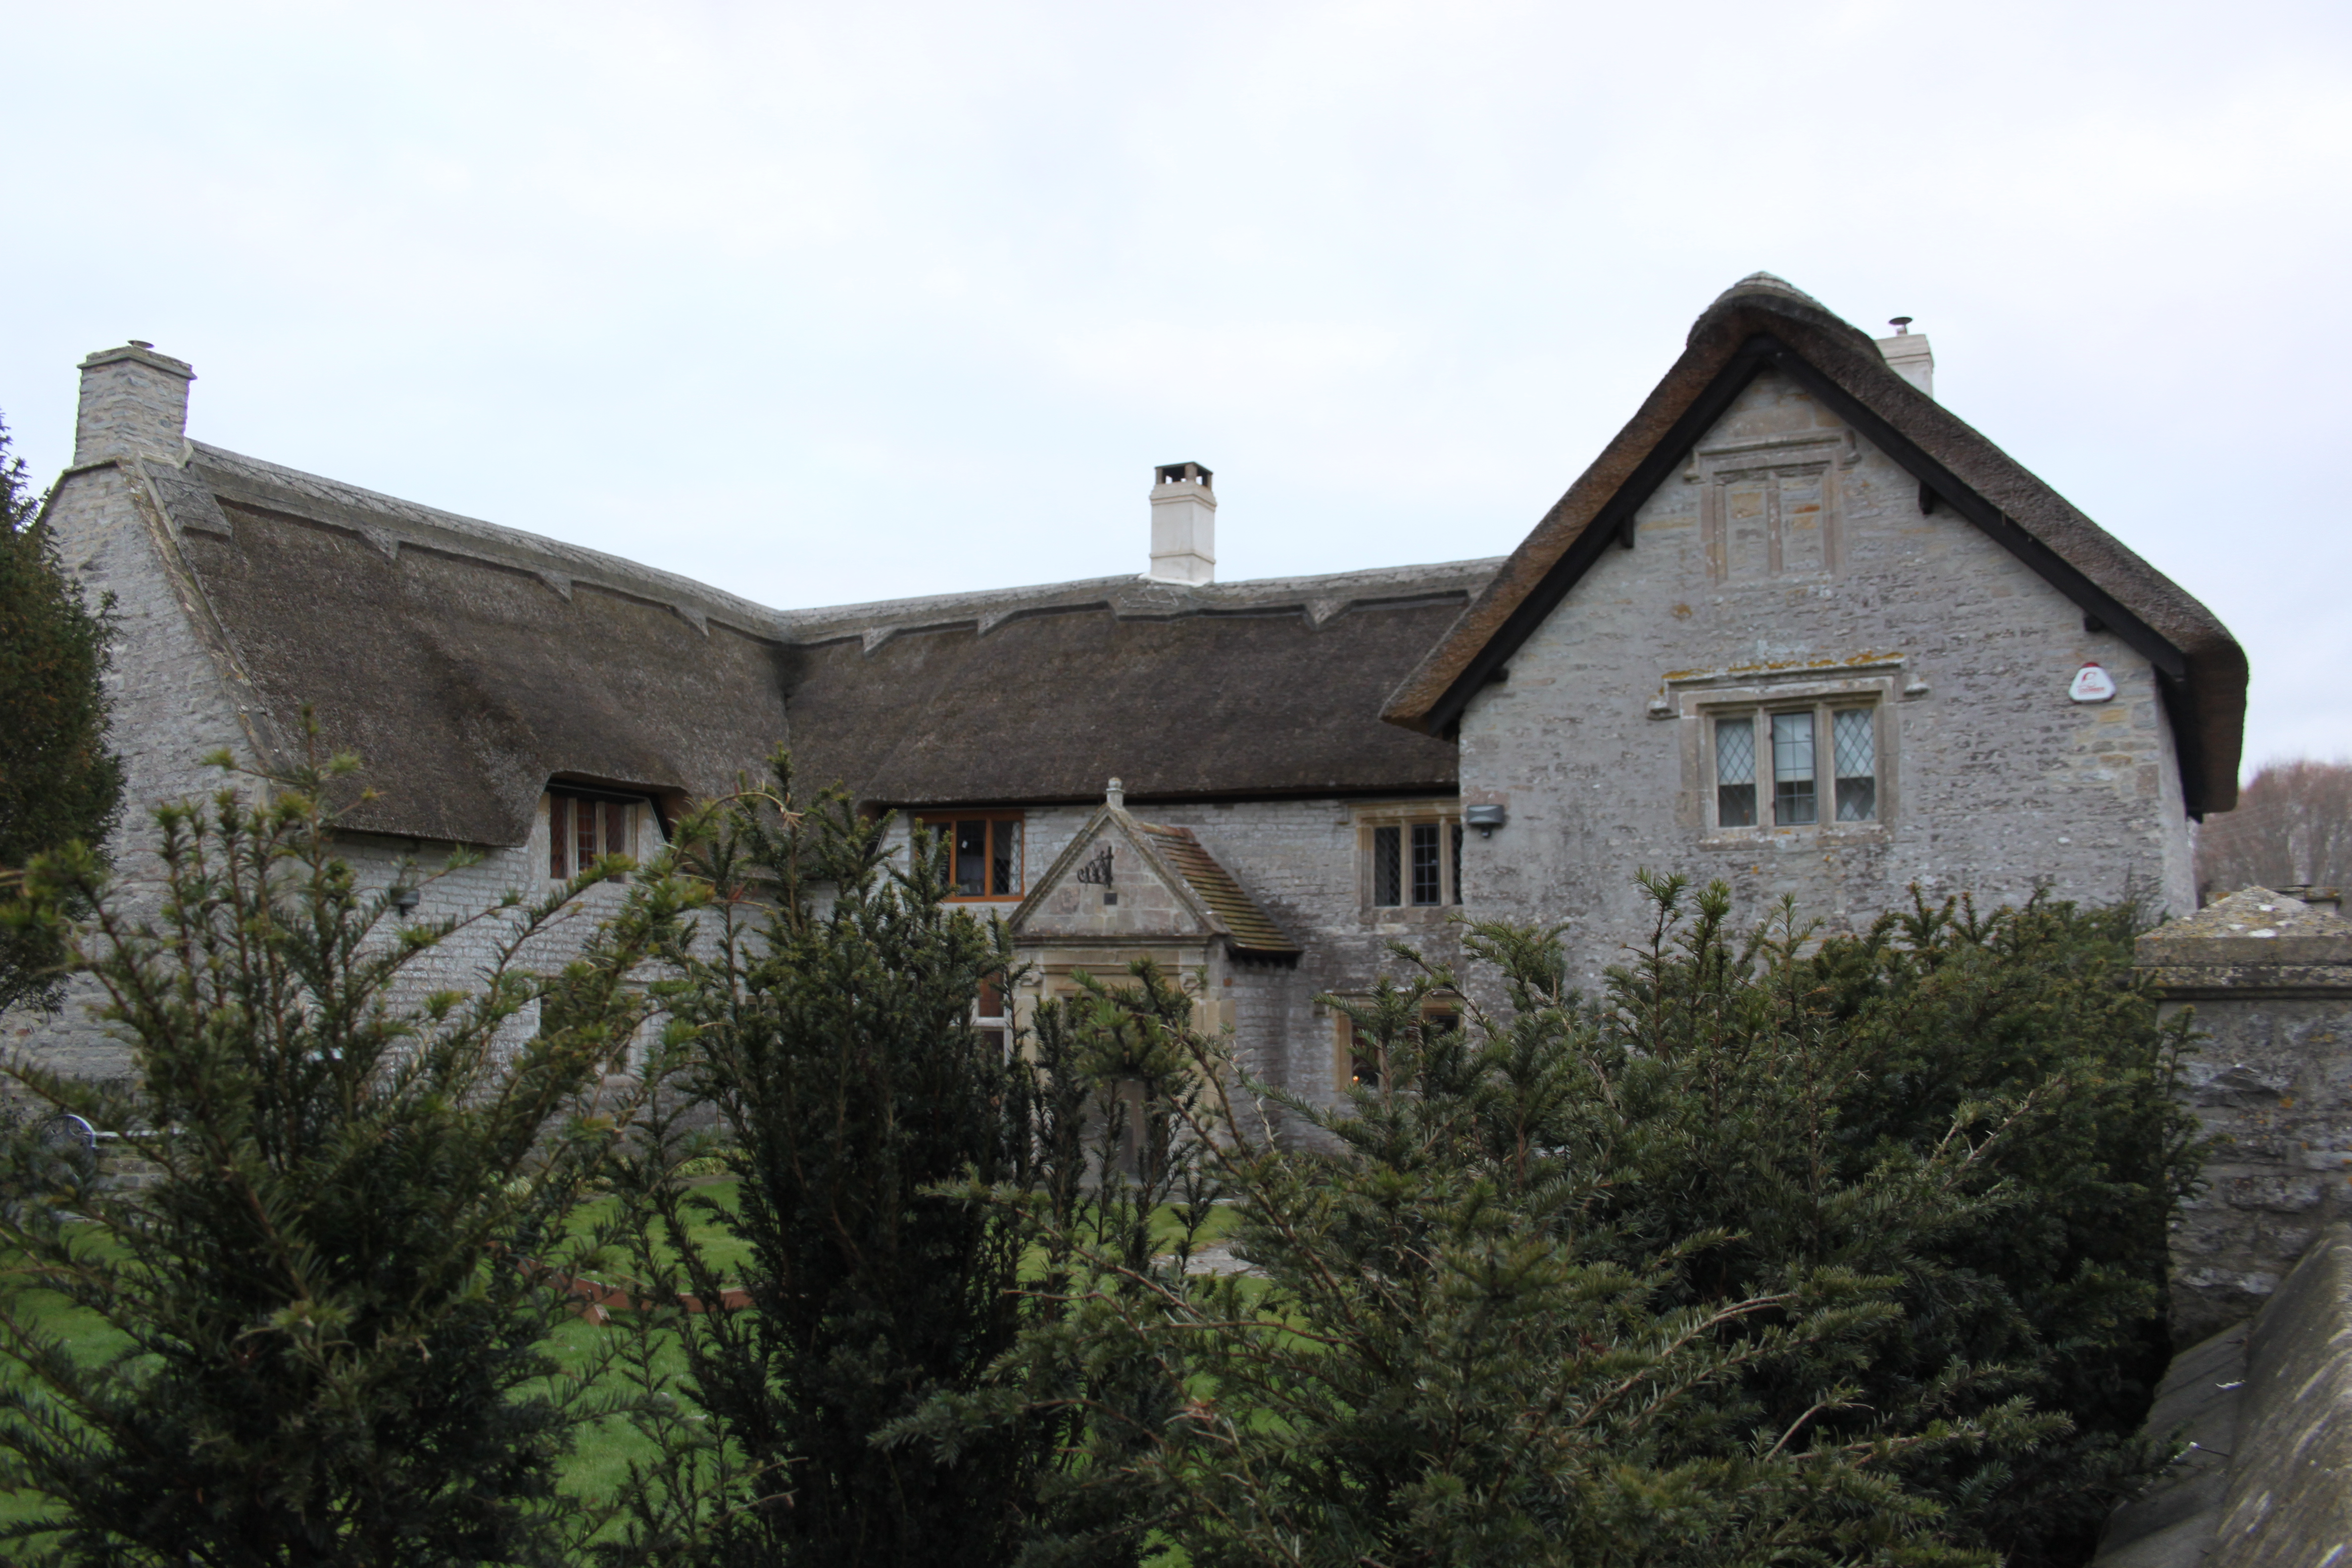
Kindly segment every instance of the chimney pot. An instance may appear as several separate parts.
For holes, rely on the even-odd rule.
[[[1877,346],[1889,367],[1931,399],[1934,395],[1933,382],[1934,360],[1928,341],[1925,333],[1915,333],[1910,331],[1911,316],[1892,318],[1889,323],[1895,328],[1895,335],[1876,340]]]
[[[1214,526],[1216,500],[1212,486],[1212,471],[1196,462],[1160,465],[1150,498],[1151,508],[1150,580],[1202,585],[1214,581]]]
[[[195,374],[188,363],[156,352],[146,341],[132,340],[123,346],[94,353],[81,362],[74,460],[78,466],[128,453],[179,462],[184,444],[189,384]]]

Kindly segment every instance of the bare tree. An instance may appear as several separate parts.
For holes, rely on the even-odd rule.
[[[2199,839],[2198,868],[2200,889],[2216,898],[2252,885],[2279,889],[2307,885],[2341,887],[2352,881],[2352,762],[2325,762],[2305,759],[2265,764],[2242,791],[2237,809],[2208,818]]]

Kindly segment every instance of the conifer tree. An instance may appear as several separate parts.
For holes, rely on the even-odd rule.
[[[79,844],[35,859],[12,925],[42,924],[106,994],[103,1015],[131,1044],[138,1078],[126,1086],[79,1081],[17,1061],[9,1074],[55,1106],[81,1115],[162,1173],[142,1191],[108,1184],[89,1164],[35,1170],[0,1210],[0,1241],[16,1254],[0,1305],[0,1484],[41,1495],[47,1510],[5,1531],[7,1561],[250,1568],[568,1562],[579,1509],[555,1484],[572,1424],[600,1411],[591,1381],[557,1378],[543,1341],[568,1310],[557,1279],[577,1264],[566,1216],[613,1142],[613,1110],[596,1098],[650,1005],[636,974],[680,911],[677,883],[643,878],[575,963],[536,973],[526,957],[591,885],[620,877],[627,862],[609,858],[545,900],[433,920],[404,919],[397,888],[366,891],[337,849],[321,791],[343,762],[157,813],[161,905],[116,897],[95,854]],[[478,990],[415,995],[419,962],[462,937],[488,950]],[[57,1314],[58,1299],[110,1328],[122,1348],[96,1363],[77,1356]],[[411,890],[468,863],[461,853],[441,872],[399,871]]]
[[[105,747],[107,704],[102,681],[108,660],[107,605],[89,607],[64,577],[22,458],[13,454],[5,421],[0,421],[0,875],[20,873],[36,854],[75,841],[100,847],[117,820],[122,787],[122,766]],[[55,1005],[65,955],[53,930],[36,926],[0,932],[0,1007],[21,1003]]]
[[[603,1553],[615,1563],[992,1565],[1010,1562],[1033,1527],[1033,1501],[1074,1426],[1070,1417],[1044,1407],[1021,1411],[989,1442],[949,1451],[879,1439],[929,1398],[974,1391],[1030,1317],[1024,1226],[951,1186],[1002,1184],[1067,1221],[1081,1204],[1079,1144],[1087,1091],[1075,1072],[1053,1078],[1015,1061],[971,1025],[979,989],[1012,981],[1004,931],[951,905],[943,847],[925,842],[903,867],[890,864],[887,822],[863,820],[837,792],[799,808],[782,757],[772,788],[747,791],[681,829],[682,864],[708,886],[710,909],[701,941],[677,956],[682,977],[665,993],[675,1031],[647,1068],[652,1110],[622,1169],[637,1228],[636,1365],[655,1395],[641,1420],[662,1457],[638,1473],[628,1537]],[[676,1172],[715,1145],[738,1180],[731,1206],[682,1185]],[[664,1349],[673,1334],[686,1363],[675,1402],[665,1400]],[[727,1234],[740,1264],[722,1265],[705,1227]]]
[[[1817,942],[1790,910],[1744,940],[1729,933],[1727,891],[1645,878],[1657,919],[1647,943],[1591,1003],[1568,990],[1559,931],[1475,923],[1465,932],[1475,978],[1464,1027],[1448,1026],[1463,982],[1418,963],[1365,999],[1332,997],[1376,1067],[1335,1110],[1246,1081],[1216,1040],[1171,1025],[1214,1097],[1189,1145],[1232,1194],[1249,1278],[1195,1278],[1071,1234],[1067,1311],[1032,1329],[995,1378],[1022,1400],[1087,1405],[1097,1507],[1166,1534],[1197,1564],[1957,1563],[2077,1563],[2099,1518],[2165,1457],[2132,1433],[2162,1357],[2164,1226],[2196,1169],[2190,1122],[2171,1099],[2182,1042],[2128,971],[2130,912],[1919,907],[1860,936]],[[1021,1404],[936,1400],[918,1427],[973,1444]],[[1106,1531],[1041,1533],[1030,1562],[1101,1563]],[[1253,1095],[1277,1102],[1327,1154],[1273,1148]],[[1094,1393],[1110,1366],[1160,1393],[1115,1405]]]

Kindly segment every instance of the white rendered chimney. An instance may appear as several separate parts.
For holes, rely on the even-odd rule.
[[[1877,345],[1889,366],[1924,394],[1933,398],[1933,356],[1926,334],[1910,332],[1909,324],[1914,318],[1905,316],[1892,319],[1890,324],[1895,327],[1895,335],[1877,340]]]
[[[1151,519],[1150,579],[1188,584],[1205,584],[1214,581],[1214,521],[1217,503],[1211,485],[1212,472],[1195,462],[1159,466],[1156,482],[1150,493]]]
[[[189,384],[195,374],[189,363],[154,352],[149,342],[134,341],[124,346],[92,353],[82,363],[73,462],[78,466],[128,452],[179,462],[184,447]]]

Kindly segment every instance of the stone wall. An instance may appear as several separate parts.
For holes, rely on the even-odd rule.
[[[1311,1101],[1328,1104],[1340,1098],[1333,1066],[1334,1016],[1313,1001],[1318,994],[1363,992],[1381,973],[1400,972],[1386,945],[1392,940],[1410,942],[1441,963],[1455,961],[1459,946],[1450,908],[1373,908],[1368,904],[1359,853],[1359,815],[1389,803],[1309,798],[1298,800],[1132,804],[1129,811],[1143,822],[1188,827],[1250,897],[1306,951],[1296,966],[1229,963],[1216,979],[1233,1001],[1236,1051],[1254,1071]],[[1024,861],[1031,886],[1063,851],[1096,809],[1091,805],[1033,808],[1025,814]],[[911,820],[902,816],[894,828],[894,845],[903,849]],[[1432,813],[1454,811],[1451,799],[1423,802]],[[992,905],[1009,918],[1017,900]],[[1465,863],[1478,841],[1474,833],[1465,847]]]
[[[154,457],[125,457],[68,471],[47,513],[62,567],[93,605],[110,594],[117,627],[108,686],[112,710],[109,742],[124,759],[126,782],[123,818],[110,845],[119,889],[137,907],[156,898],[160,867],[153,852],[157,805],[208,798],[225,786],[249,791],[254,784],[205,760],[223,751],[248,768],[262,753],[255,703],[241,699],[234,656],[178,556],[177,539],[150,487]],[[79,983],[52,1016],[20,1008],[0,1019],[5,1045],[55,1068],[89,1077],[122,1077],[131,1068],[129,1048],[89,1014],[102,998],[94,986]],[[479,914],[512,890],[531,900],[550,890],[544,802],[533,837],[525,846],[482,847],[475,865],[435,877],[424,889],[418,918]],[[436,989],[467,987],[493,958],[506,921],[497,917],[473,923],[404,977],[398,999],[415,1002]],[[450,856],[447,845],[353,837],[341,847],[368,888],[389,886],[403,858],[436,871]],[[619,888],[595,889],[522,955],[527,964],[558,964],[573,955],[596,917],[622,897]],[[646,813],[640,841],[649,844],[657,831]]]
[[[1922,513],[1917,481],[1781,376],[1757,380],[1637,515],[1632,549],[1610,548],[1462,719],[1462,799],[1507,806],[1511,820],[1472,861],[1467,895],[1477,913],[1577,921],[1571,942],[1586,984],[1640,927],[1636,867],[1729,882],[1748,919],[1790,893],[1805,915],[1841,930],[1906,900],[1906,887],[2009,902],[2045,884],[2063,897],[2103,901],[2138,892],[2178,912],[2194,908],[2189,842],[2171,737],[2151,668],[2025,565],[1948,510]],[[1881,803],[1876,821],[1791,828],[1716,828],[1705,726],[1727,704],[1798,699],[1875,709]],[[2070,681],[2091,660],[2112,675],[2116,695],[2095,705],[2070,700]]]
[[[94,609],[110,595],[117,628],[107,687],[112,712],[109,743],[124,760],[126,784],[122,821],[110,846],[118,879],[136,897],[152,898],[158,867],[152,854],[152,806],[159,803],[204,798],[234,781],[203,759],[223,750],[250,764],[254,752],[235,691],[222,677],[195,607],[200,601],[177,557],[177,544],[137,460],[128,458],[67,471],[47,513],[62,568]],[[55,1017],[17,1009],[0,1022],[10,1049],[31,1052],[58,1068],[92,1077],[122,1076],[130,1065],[126,1048],[88,1020],[86,1008],[98,999],[92,988],[77,985]]]
[[[2116,1511],[2105,1534],[2095,1568],[2338,1568],[2352,1553],[2352,1228],[2336,1225],[2323,1232],[2259,1313],[2179,1353],[2160,1386],[2145,1431],[2158,1440],[2179,1435],[2188,1446],[2147,1493]]]
[[[2352,921],[2284,895],[2251,888],[2140,938],[2137,956],[2160,988],[2167,1015],[2191,1008],[2200,1039],[2188,1066],[2192,1106],[2215,1145],[2205,1168],[2206,1189],[2188,1205],[2173,1236],[2172,1316],[2175,1342],[2192,1343],[2259,1310],[2324,1226],[2352,1220]]]

